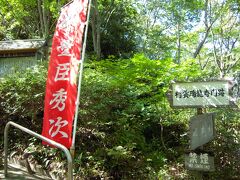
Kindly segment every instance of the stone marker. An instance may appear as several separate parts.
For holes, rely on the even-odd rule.
[[[213,171],[215,170],[214,163],[214,157],[206,153],[202,153],[198,154],[194,152],[190,152],[189,154],[185,154],[185,168],[189,170],[204,171]]]

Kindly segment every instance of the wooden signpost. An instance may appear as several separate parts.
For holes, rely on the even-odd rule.
[[[190,119],[190,130],[189,134],[190,138],[190,143],[188,153],[185,154],[185,165],[186,169],[200,172],[200,178],[201,176],[201,172],[214,171],[214,157],[203,151],[203,145],[204,145],[214,139],[215,135],[214,113],[203,113],[203,108],[212,107],[221,107],[236,106],[234,99],[232,96],[232,82],[225,80],[216,80],[218,81],[200,82],[186,82],[176,83],[172,84],[171,91],[168,97],[171,107],[176,108],[197,108],[197,115]]]

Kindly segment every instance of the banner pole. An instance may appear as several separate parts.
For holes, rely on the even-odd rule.
[[[81,57],[79,73],[78,86],[78,92],[76,102],[76,106],[74,120],[73,130],[72,137],[72,144],[70,148],[70,151],[73,159],[74,159],[75,149],[75,143],[76,133],[77,125],[78,113],[80,101],[81,85],[82,81],[83,69],[83,65],[85,57],[86,46],[87,36],[88,29],[90,16],[91,2],[91,0],[89,0],[88,7],[87,19],[86,24],[84,35],[84,39],[82,53]]]

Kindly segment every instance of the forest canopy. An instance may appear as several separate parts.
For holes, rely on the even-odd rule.
[[[93,0],[91,9],[90,26],[88,36],[88,52],[94,54],[99,58],[111,55],[124,58],[130,57],[137,52],[143,53],[151,59],[159,59],[172,58],[177,64],[187,59],[194,58],[200,69],[210,68],[215,72],[215,76],[222,77],[236,75],[235,69],[239,63],[239,38],[240,4],[238,0],[199,0],[195,1],[179,0],[167,1],[127,0],[122,1],[116,0]],[[27,0],[1,0],[0,14],[1,18],[0,27],[0,40],[45,38],[50,40],[54,31],[61,7],[68,2],[65,0],[39,0],[35,1]]]

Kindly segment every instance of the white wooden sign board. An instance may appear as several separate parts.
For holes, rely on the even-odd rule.
[[[200,107],[211,107],[228,106],[234,104],[231,102],[230,89],[229,91],[230,87],[229,81],[223,80],[219,81],[201,82],[196,82],[176,83],[172,84],[172,106],[175,107],[191,107],[195,108]]]

